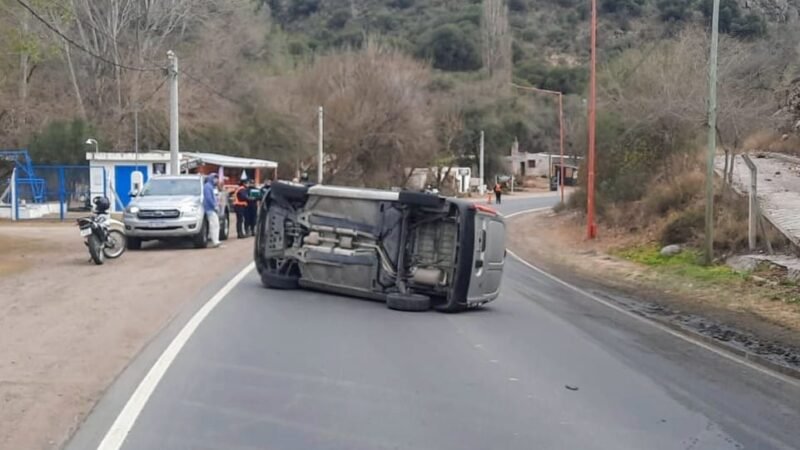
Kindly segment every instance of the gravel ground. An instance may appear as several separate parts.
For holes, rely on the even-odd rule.
[[[143,251],[127,252],[118,260],[107,261],[102,267],[93,264],[73,224],[32,223],[15,224],[0,221],[0,373],[0,449],[42,449],[59,448],[82,421],[106,388],[128,363],[155,335],[213,280],[250,260],[253,240],[229,240],[223,248],[200,250],[174,244],[147,243]]]

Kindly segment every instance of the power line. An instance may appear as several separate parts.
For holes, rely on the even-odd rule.
[[[74,47],[99,60],[113,66],[128,70],[144,72],[155,72],[162,71],[164,68],[157,67],[149,68],[129,66],[127,65],[117,63],[93,52],[75,41],[64,34],[35,11],[32,7],[22,0],[16,0],[19,4],[34,16],[34,17],[48,28]]]
[[[179,74],[181,74],[205,88],[209,92],[236,105],[241,105],[241,102],[217,90],[207,83],[201,79],[183,70],[179,70]]]

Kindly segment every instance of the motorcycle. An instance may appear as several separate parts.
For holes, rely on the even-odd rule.
[[[77,219],[77,224],[80,230],[80,234],[89,250],[91,259],[96,265],[104,264],[105,258],[114,259],[122,255],[126,248],[126,237],[123,231],[124,227],[122,223],[111,218],[109,213],[110,203],[106,197],[98,197],[93,200],[95,215]]]

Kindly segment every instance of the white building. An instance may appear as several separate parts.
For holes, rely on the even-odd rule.
[[[132,190],[140,190],[149,178],[155,175],[170,175],[170,153],[166,151],[149,151],[136,154],[128,152],[91,152],[86,154],[90,169],[90,192],[91,198],[98,196],[108,196],[112,206],[111,212],[121,212],[130,201]],[[261,169],[273,169],[273,178],[279,164],[272,161],[207,153],[182,152],[180,164],[182,172],[199,173],[220,173],[223,177],[232,178],[234,184],[239,180],[238,176],[241,171],[249,171],[257,183],[261,183]]]

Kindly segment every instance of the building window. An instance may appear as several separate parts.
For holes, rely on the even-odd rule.
[[[165,174],[166,172],[166,163],[153,163],[153,173],[157,175],[160,174]]]
[[[536,160],[528,160],[527,164],[529,168],[535,168],[536,166]]]

